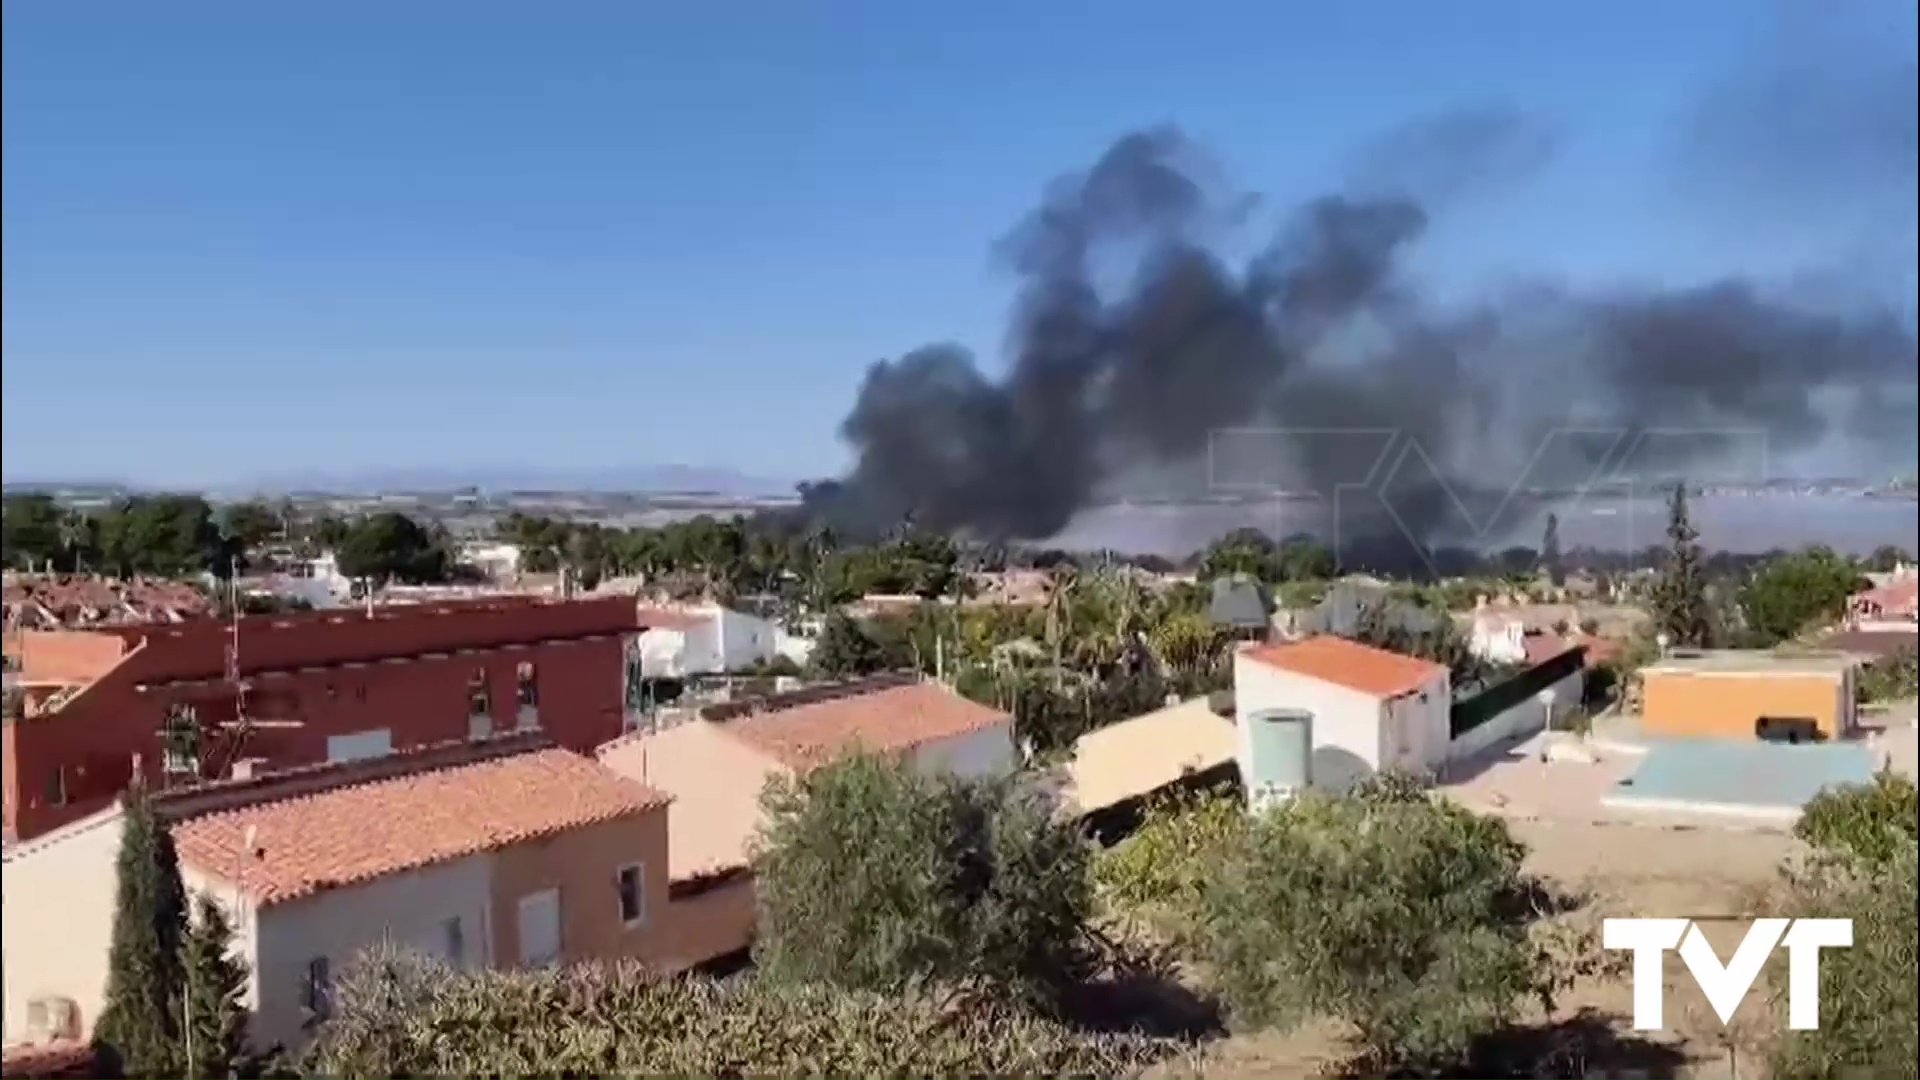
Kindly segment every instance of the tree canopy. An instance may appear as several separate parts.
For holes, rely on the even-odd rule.
[[[1202,889],[1199,938],[1218,988],[1238,1019],[1256,1024],[1291,1023],[1318,1014],[1350,1023],[1372,1069],[1433,1068],[1462,1058],[1474,1038],[1510,1019],[1542,986],[1537,954],[1528,935],[1528,882],[1521,870],[1523,851],[1498,819],[1482,817],[1387,778],[1345,797],[1309,792],[1257,820]]]
[[[1739,593],[1739,603],[1747,630],[1758,637],[1757,644],[1774,644],[1792,638],[1814,626],[1830,621],[1845,612],[1848,599],[1866,583],[1854,561],[1822,545],[1775,557],[1762,565]]]
[[[855,755],[793,781],[775,781],[763,797],[766,819],[755,864],[760,906],[755,955],[762,976],[777,983],[823,983],[890,994],[923,982],[991,987],[1027,1002],[1045,1006],[1087,973],[1086,928],[1091,903],[1085,842],[1073,825],[1056,820],[1043,804],[1000,783],[927,776],[875,756]]]
[[[155,816],[143,791],[137,787],[128,795],[117,867],[117,895],[109,955],[105,1003],[92,1035],[98,1055],[126,1075],[162,1077],[183,1075],[181,1005],[186,984],[181,952],[187,925],[187,900],[170,831]]]
[[[451,557],[444,544],[413,518],[401,513],[388,511],[372,514],[351,522],[335,553],[340,571],[347,576],[377,582],[397,581],[409,583],[423,583],[444,580],[448,573]]]
[[[1691,523],[1686,488],[1683,482],[1675,486],[1669,503],[1668,544],[1660,574],[1651,598],[1655,626],[1668,637],[1670,646],[1705,647],[1711,644],[1713,624],[1697,531]]]

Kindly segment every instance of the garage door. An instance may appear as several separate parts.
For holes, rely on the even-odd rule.
[[[557,888],[525,896],[519,901],[518,918],[520,961],[523,966],[537,966],[557,964],[561,957],[561,928],[559,894]]]

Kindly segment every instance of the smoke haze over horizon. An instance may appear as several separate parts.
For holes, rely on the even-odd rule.
[[[1393,533],[1425,545],[1470,544],[1495,531],[1493,518],[1515,484],[1575,491],[1627,475],[1762,480],[1769,463],[1817,449],[1860,468],[1906,473],[1916,459],[1914,315],[1897,275],[1912,275],[1915,194],[1914,81],[1910,65],[1825,79],[1790,66],[1737,79],[1704,102],[1674,166],[1687,184],[1740,183],[1720,198],[1717,212],[1773,212],[1843,193],[1878,214],[1877,261],[1850,249],[1796,281],[1726,279],[1694,285],[1578,288],[1548,278],[1506,283],[1464,301],[1440,302],[1408,265],[1457,204],[1500,200],[1553,157],[1558,133],[1519,109],[1479,106],[1416,119],[1363,146],[1344,185],[1272,216],[1180,128],[1162,125],[1123,135],[1086,169],[1060,178],[994,250],[1018,284],[1002,376],[990,376],[964,348],[935,342],[871,366],[840,432],[857,456],[849,474],[810,493],[813,509],[856,527],[886,528],[901,520],[993,540],[1046,540],[1107,494],[1144,477],[1191,494],[1258,488],[1345,492],[1337,528],[1355,542]]]

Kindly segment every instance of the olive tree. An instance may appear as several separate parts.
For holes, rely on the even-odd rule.
[[[1505,1023],[1543,987],[1542,957],[1529,935],[1531,883],[1522,873],[1523,847],[1510,837],[1503,823],[1428,797],[1409,784],[1387,782],[1344,796],[1308,792],[1255,821],[1236,850],[1225,859],[1201,898],[1200,946],[1215,971],[1216,987],[1238,1023],[1291,1025],[1316,1015],[1349,1023],[1367,1068],[1430,1067],[1465,1055],[1474,1038]]]
[[[760,907],[755,959],[766,978],[789,983],[821,983],[886,992],[922,982],[991,986],[1043,1004],[1086,974],[1089,957],[1085,930],[1091,907],[1087,845],[1072,824],[1056,820],[1042,801],[1009,782],[989,782],[925,776],[883,758],[857,754],[788,782],[775,781],[764,795],[765,819],[755,865]]]

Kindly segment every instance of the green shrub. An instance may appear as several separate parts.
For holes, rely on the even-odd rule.
[[[945,999],[923,988],[883,994],[840,991],[820,986],[777,986],[750,975],[723,981],[694,978],[657,980],[632,967],[513,972],[457,972],[416,955],[380,951],[347,968],[336,989],[336,1010],[300,1061],[302,1075],[337,1077],[1110,1077],[1136,1074],[1143,1062],[1171,1048],[1143,1037],[1086,1034],[985,998]]]
[[[1907,699],[1920,695],[1920,666],[1914,650],[1908,649],[1889,657],[1874,661],[1861,669],[1856,684],[1856,698],[1860,704]]]
[[[1876,861],[1822,862],[1796,879],[1791,904],[1782,914],[1800,917],[1839,917],[1853,920],[1853,946],[1822,951],[1820,970],[1821,1002],[1820,1028],[1812,1031],[1787,1032],[1774,1058],[1772,1075],[1787,1080],[1847,1080],[1858,1077],[1920,1077],[1920,920],[1915,917],[1920,908],[1920,849],[1910,839],[1904,848]]]
[[[760,910],[755,957],[766,979],[789,983],[828,983],[851,989],[892,992],[922,981],[984,985],[1034,1004],[1052,1004],[1060,992],[1086,976],[1091,960],[1086,930],[1092,902],[1087,843],[1073,824],[1055,819],[1046,806],[1009,784],[924,776],[878,757],[856,755],[768,789],[756,868]]]
[[[1912,780],[1884,768],[1870,784],[1841,786],[1825,790],[1807,803],[1796,826],[1796,835],[1819,850],[1876,864],[1890,861],[1920,843],[1920,793]]]
[[[1364,1069],[1433,1068],[1462,1058],[1476,1037],[1508,1021],[1525,1001],[1542,990],[1544,959],[1530,937],[1529,881],[1522,872],[1523,847],[1511,839],[1503,823],[1430,798],[1408,781],[1386,776],[1343,798],[1308,792],[1256,821],[1203,891],[1201,941],[1221,994],[1238,1023],[1289,1026],[1317,1014],[1347,1022],[1355,1034]]]
[[[1140,827],[1132,835],[1094,859],[1094,879],[1107,900],[1120,907],[1185,918],[1196,914],[1206,881],[1248,829],[1249,818],[1244,797],[1230,786],[1213,790],[1170,797],[1150,806]]]

